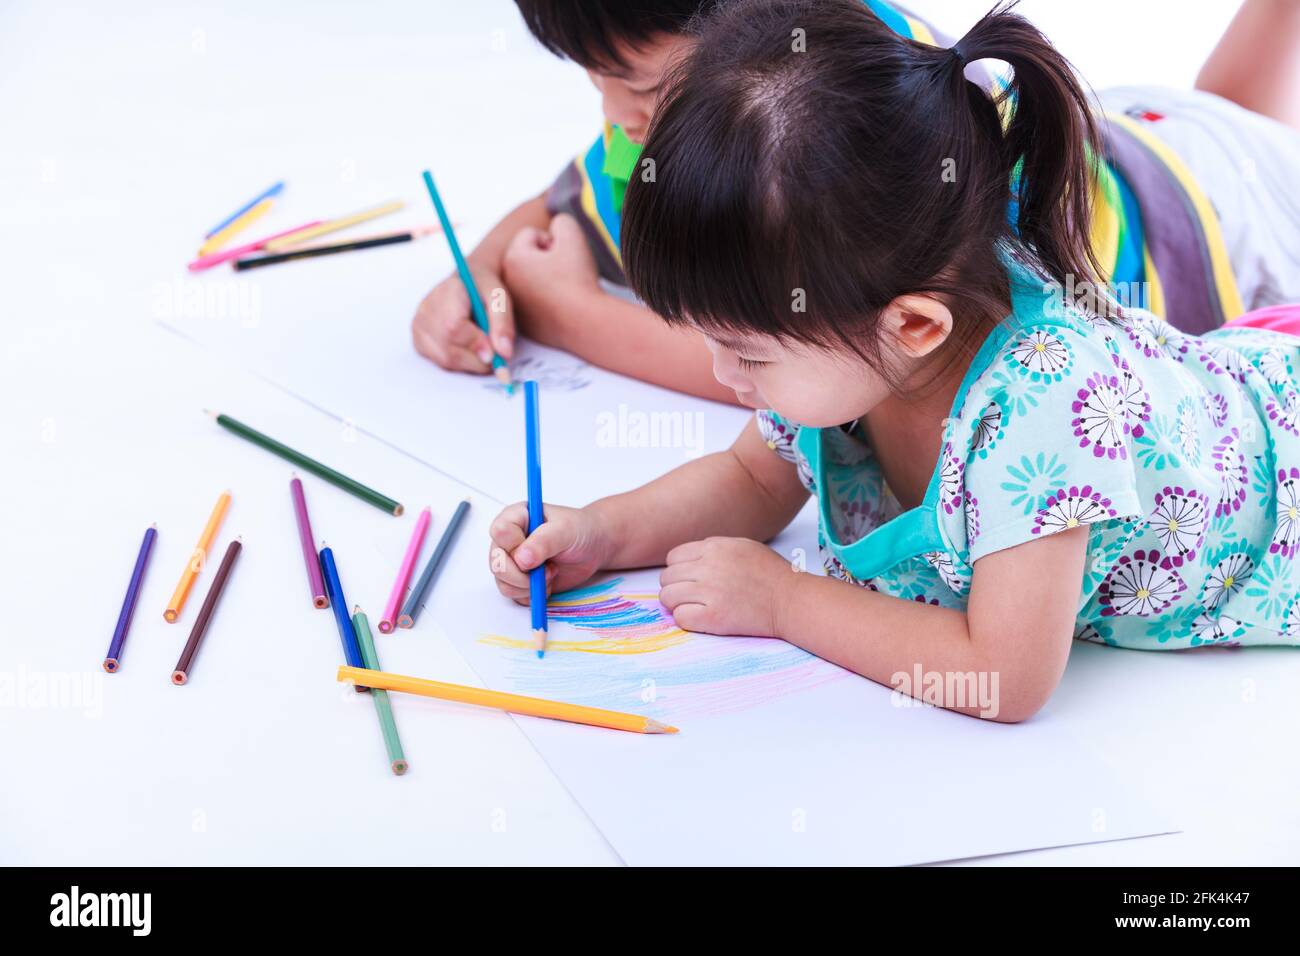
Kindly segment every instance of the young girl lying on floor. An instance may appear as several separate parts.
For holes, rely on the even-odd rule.
[[[637,294],[670,322],[700,329],[712,350],[716,377],[759,413],[729,451],[696,460],[635,491],[576,509],[547,505],[547,522],[529,537],[524,505],[507,507],[492,525],[491,565],[504,595],[527,601],[527,571],[545,561],[550,586],[570,589],[600,570],[663,565],[661,600],[685,629],[779,637],[884,684],[898,672],[999,673],[998,720],[1023,720],[1043,705],[1063,673],[1072,637],[1141,649],[1300,642],[1300,383],[1300,336],[1239,325],[1192,337],[1147,313],[1065,294],[1092,281],[1087,201],[1092,124],[1084,94],[1063,58],[1024,18],[991,12],[951,49],[929,47],[897,36],[855,0],[758,0],[731,5],[710,23],[653,119],[644,152],[657,161],[657,181],[628,187],[622,249]],[[826,577],[792,571],[789,561],[762,544],[791,520],[811,492],[817,497]],[[1005,132],[988,91],[964,78],[965,65],[987,58],[1011,65],[1015,115]],[[806,50],[792,51],[790,38],[806,30]]]

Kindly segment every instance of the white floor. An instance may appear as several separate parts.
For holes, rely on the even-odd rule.
[[[283,224],[411,192],[412,175],[433,164],[470,241],[513,201],[540,189],[595,130],[598,105],[582,75],[530,46],[510,3],[449,3],[192,5],[8,3],[0,7],[0,448],[0,604],[11,614],[0,634],[0,671],[27,696],[0,701],[0,863],[345,862],[618,863],[618,857],[506,715],[445,707],[437,721],[402,722],[413,774],[399,780],[330,757],[375,727],[352,719],[353,692],[299,679],[305,667],[329,674],[338,658],[337,641],[309,607],[238,601],[266,571],[297,560],[293,536],[263,533],[285,522],[287,468],[264,456],[238,455],[199,409],[222,405],[254,408],[267,431],[332,445],[341,468],[385,476],[381,489],[444,514],[472,489],[306,404],[164,329],[197,237],[234,203],[278,177],[292,182]],[[1300,722],[1300,657],[1284,651],[1257,650],[1195,655],[1141,654],[1078,646],[1054,704],[1091,715],[1092,745],[1132,772],[1148,797],[1167,806],[1185,831],[1177,835],[1005,856],[978,862],[1116,865],[1294,863],[1300,858],[1300,781],[1293,730]],[[1230,10],[1187,17],[1175,3],[1111,4],[1122,20],[1056,3],[1024,3],[1097,86],[1132,81],[1188,84]],[[165,682],[181,639],[157,614],[211,501],[224,486],[237,492],[226,530],[252,537],[193,682],[181,690]],[[314,486],[311,503],[318,534],[337,543],[350,598],[384,594],[405,530],[353,519],[365,505]],[[153,520],[164,528],[120,675],[98,672],[140,533]],[[471,683],[475,677],[448,643],[390,641],[384,665]],[[480,497],[460,547],[474,561],[495,503]],[[984,4],[929,4],[940,24],[958,34]],[[82,695],[55,706],[32,695],[55,686]],[[361,320],[379,296],[349,285]],[[247,666],[246,683],[204,679]],[[214,323],[247,319],[227,306],[212,313]]]

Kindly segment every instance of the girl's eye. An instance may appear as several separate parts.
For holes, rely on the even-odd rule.
[[[770,363],[766,361],[748,359],[743,357],[737,356],[738,365],[743,369],[749,370],[753,370]]]

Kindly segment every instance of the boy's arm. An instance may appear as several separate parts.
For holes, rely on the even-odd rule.
[[[970,715],[1010,722],[1026,719],[1041,707],[1058,683],[1070,651],[1090,530],[1080,527],[988,555],[976,562],[967,613],[884,595],[831,578],[791,573],[781,560],[785,584],[774,604],[777,636],[879,683],[895,686],[894,674],[904,674],[910,684],[918,667],[924,679],[933,673],[942,688],[973,685],[958,678],[966,674],[983,675],[984,687],[996,693],[992,700],[944,701],[941,705]],[[925,687],[911,689],[919,697]]]
[[[650,309],[609,294],[600,287],[597,267],[580,226],[568,213],[555,216],[547,228],[525,228],[516,233],[505,252],[502,273],[516,308],[520,330],[538,342],[571,352],[592,364],[673,390],[726,403],[736,403],[734,392],[717,382],[712,373],[712,357],[701,335],[693,330],[671,327]]]

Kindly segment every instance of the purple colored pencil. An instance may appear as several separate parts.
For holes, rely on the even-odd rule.
[[[143,538],[115,629],[103,666],[107,672],[114,673],[119,669],[121,655],[139,595],[144,575],[154,542],[157,536],[156,525],[151,525],[146,531]]]
[[[306,567],[308,579],[314,607],[322,609],[330,606],[316,550],[301,480],[294,475],[290,483],[301,547]]]

